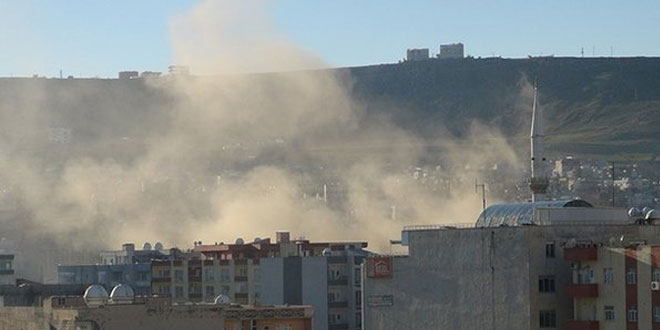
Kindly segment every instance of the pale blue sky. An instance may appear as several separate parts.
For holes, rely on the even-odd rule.
[[[464,42],[467,55],[482,56],[524,57],[530,54],[536,55],[579,56],[583,46],[586,56],[591,56],[595,46],[596,56],[609,56],[613,46],[614,56],[660,56],[660,1],[568,0],[538,1],[529,0],[465,1],[419,0],[398,1],[382,0],[273,0],[268,2],[267,11],[283,34],[302,48],[320,56],[332,66],[350,66],[395,62],[404,57],[406,48],[420,47],[429,48],[435,54],[440,43]],[[127,69],[165,71],[171,60],[168,25],[171,19],[194,6],[197,0],[0,0],[0,76],[29,76],[33,74],[57,76],[61,68],[65,75],[115,77],[118,71]]]

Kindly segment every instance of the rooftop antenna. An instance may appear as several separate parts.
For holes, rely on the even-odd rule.
[[[475,193],[478,193],[479,188],[481,188],[482,198],[482,210],[485,210],[486,208],[486,204],[485,187],[485,183],[479,184],[477,179],[475,179]]]
[[[582,47],[581,50],[581,57],[584,58],[584,47]]]
[[[545,200],[545,197],[549,183],[547,173],[546,158],[544,148],[544,126],[542,109],[538,107],[538,101],[537,84],[535,79],[534,86],[534,96],[532,114],[532,121],[530,138],[531,172],[530,188],[532,192],[532,202],[541,201]]]

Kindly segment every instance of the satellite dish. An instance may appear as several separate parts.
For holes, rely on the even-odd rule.
[[[224,305],[232,303],[230,297],[226,295],[220,294],[215,298],[214,303],[218,305]]]
[[[148,251],[150,251],[152,248],[150,243],[149,242],[145,242],[143,246],[143,250]]]
[[[108,300],[109,295],[104,287],[100,285],[90,285],[86,290],[84,294],[83,298],[86,304],[91,307],[98,307],[104,305]]]
[[[242,245],[244,244],[244,240],[243,239],[239,237],[239,238],[236,239],[235,244],[238,245]]]
[[[641,214],[639,215],[643,216],[647,214],[648,212],[652,210],[650,207],[643,207],[641,211]]]
[[[651,220],[660,219],[660,212],[657,211],[659,210],[651,209],[645,215],[645,220]]]
[[[322,255],[326,257],[328,256],[331,256],[332,254],[332,252],[330,248],[325,248],[324,250],[323,248]]]
[[[622,244],[623,244],[625,240],[625,236],[623,235],[622,234],[619,238],[619,243]]]
[[[260,242],[261,240],[261,238],[259,237],[255,237],[254,240],[254,242]]]
[[[110,299],[112,303],[119,304],[128,304],[132,303],[135,296],[133,289],[129,285],[125,284],[117,284],[112,290],[110,294]]]
[[[643,216],[643,214],[641,210],[635,207],[631,207],[628,212],[628,216],[633,219],[639,218],[639,217]]]
[[[154,247],[156,249],[154,250],[162,251],[163,249],[163,244],[159,242],[157,242]]]
[[[616,245],[616,241],[617,242],[615,237],[610,237],[610,240],[609,238],[608,243],[610,247],[614,247]]]
[[[568,248],[572,248],[576,246],[576,242],[577,243],[575,238],[572,238],[567,241],[566,246]]]

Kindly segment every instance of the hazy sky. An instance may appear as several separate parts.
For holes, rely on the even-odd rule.
[[[660,0],[627,1],[613,0],[555,0],[551,1],[513,0],[484,1],[466,0],[459,1],[423,0],[394,1],[386,0],[273,0],[266,2],[267,9],[282,33],[301,47],[324,58],[332,66],[351,66],[395,62],[404,57],[406,48],[423,47],[436,54],[440,43],[464,42],[467,55],[482,56],[524,57],[530,55],[580,56],[582,46],[586,55],[609,56],[612,51],[615,56],[660,56]],[[0,76],[29,76],[33,74],[57,76],[62,68],[64,75],[114,77],[121,69],[166,71],[171,59],[168,24],[173,17],[195,5],[195,0],[0,0]]]

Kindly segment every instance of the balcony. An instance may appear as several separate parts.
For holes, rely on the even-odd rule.
[[[1,270],[0,271],[0,275],[12,275],[14,274],[14,270],[12,269],[3,269]]]
[[[565,322],[565,329],[568,330],[599,330],[599,322],[597,321],[582,321],[570,320]]]
[[[598,255],[596,247],[577,247],[573,248],[564,248],[564,260],[569,261],[593,261],[597,260],[597,255]]]
[[[348,302],[346,301],[331,301],[333,302],[328,302],[328,308],[348,308]]]
[[[327,259],[327,263],[330,264],[343,264],[347,263],[347,257],[345,256],[328,256]]]
[[[202,298],[202,294],[200,293],[189,293],[189,299],[194,300],[192,299],[197,300],[198,300]]]
[[[593,298],[598,297],[598,284],[571,284],[566,287],[566,292],[569,297],[574,298]]]
[[[328,278],[328,285],[337,285],[344,286],[348,285],[348,278],[345,276],[338,276],[340,277],[332,278]]]
[[[152,280],[153,283],[170,283],[172,281],[171,277],[153,277]]]

